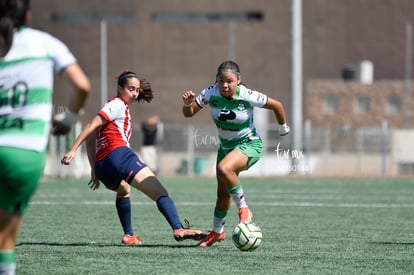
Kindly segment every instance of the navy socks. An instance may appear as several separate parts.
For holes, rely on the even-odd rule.
[[[126,234],[133,235],[134,233],[132,226],[131,217],[131,206],[130,199],[129,197],[127,198],[117,198],[116,201],[116,206],[117,212],[125,235]]]
[[[161,197],[157,199],[156,203],[159,210],[164,216],[170,225],[172,229],[178,229],[182,228],[181,220],[180,219],[177,211],[173,201],[170,197],[166,196],[161,196]]]
[[[159,210],[163,215],[166,219],[172,229],[178,229],[182,228],[181,221],[173,201],[170,197],[166,196],[161,196],[156,202],[157,206]],[[131,217],[131,207],[130,198],[116,198],[116,206],[117,212],[125,235],[126,234],[133,235],[134,233],[132,226]]]

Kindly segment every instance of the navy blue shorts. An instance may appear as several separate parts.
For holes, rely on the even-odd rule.
[[[97,177],[108,189],[115,190],[118,188],[122,180],[124,180],[129,183],[130,183],[138,172],[143,168],[147,167],[131,149],[132,148],[126,147],[120,147],[116,149],[103,159],[96,163],[95,164],[95,174]]]

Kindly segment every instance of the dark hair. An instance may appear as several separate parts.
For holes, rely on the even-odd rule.
[[[140,79],[140,91],[139,96],[138,96],[136,101],[139,102],[143,101],[150,102],[151,102],[154,97],[153,93],[154,93],[149,82],[145,79]]]
[[[130,71],[125,71],[118,76],[116,77],[118,86],[119,86],[123,87],[125,84],[127,79],[132,77],[137,78],[140,82],[140,89],[139,94],[136,100],[138,102],[144,101],[149,102],[151,102],[154,97],[153,92],[153,91],[149,82],[145,79],[139,79],[137,75],[134,72]]]
[[[231,72],[235,74],[239,77],[241,75],[239,66],[236,62],[229,60],[225,60],[227,61],[222,62],[218,68],[216,74],[216,78],[215,83],[217,83],[217,79],[219,75],[223,72],[228,71],[226,72]],[[237,85],[243,85],[245,84],[241,82]]]
[[[30,7],[30,0],[0,0],[0,57],[4,57],[9,51],[13,41],[13,34],[14,30],[25,25],[26,23],[26,14]]]
[[[217,78],[221,72],[225,71],[229,71],[234,73],[239,76],[240,76],[240,70],[239,66],[236,62],[229,60],[227,60],[220,64],[220,65],[217,70],[216,77]]]

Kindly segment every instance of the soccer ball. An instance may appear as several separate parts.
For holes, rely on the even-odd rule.
[[[234,244],[239,250],[244,251],[251,251],[257,249],[262,243],[262,239],[263,237],[261,228],[256,224],[252,222],[246,222],[240,223],[234,228],[232,235],[232,239]]]

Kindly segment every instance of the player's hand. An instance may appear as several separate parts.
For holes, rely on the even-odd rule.
[[[61,125],[57,122],[53,121],[51,132],[52,134],[56,136],[65,135],[69,133],[71,129],[72,128],[65,125]]]
[[[286,124],[279,125],[279,132],[280,136],[284,136],[288,134],[289,134],[290,130],[290,127],[285,123]]]
[[[65,165],[69,165],[71,161],[71,159],[72,161],[75,155],[75,152],[71,151],[68,151],[63,157],[61,160],[61,164]]]
[[[52,124],[52,129],[51,133],[54,135],[66,135],[70,131],[72,126],[77,120],[78,116],[74,113],[68,110],[62,113],[57,114],[53,117]]]
[[[196,95],[195,94],[195,93],[190,90],[191,91],[186,91],[182,96],[183,101],[184,105],[188,105],[192,104],[192,103],[194,100]]]
[[[96,176],[92,173],[92,175],[90,181],[88,182],[88,186],[93,190],[95,190],[99,188],[100,184],[100,182]]]

